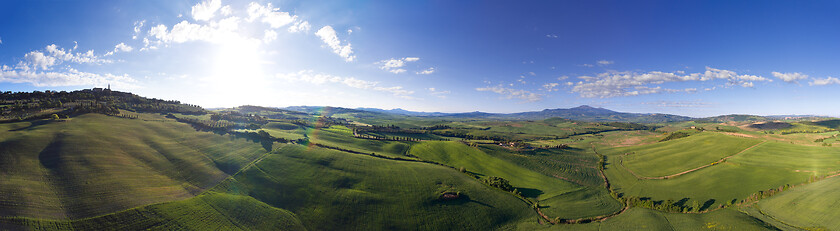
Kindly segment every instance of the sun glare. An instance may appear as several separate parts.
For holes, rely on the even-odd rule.
[[[206,83],[215,92],[223,92],[225,96],[218,99],[222,104],[231,104],[241,103],[242,98],[252,96],[260,89],[267,85],[267,81],[263,67],[264,62],[260,48],[260,42],[243,39],[233,39],[218,45],[215,61],[213,66],[209,68],[211,72],[206,79]]]

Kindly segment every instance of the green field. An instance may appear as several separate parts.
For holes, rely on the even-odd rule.
[[[813,176],[821,176],[840,170],[838,164],[840,160],[839,149],[828,147],[821,147],[805,146],[769,141],[744,152],[722,163],[671,179],[663,180],[639,180],[620,166],[609,164],[606,173],[619,191],[630,196],[645,197],[650,197],[654,200],[665,200],[669,199],[678,200],[685,198],[692,201],[697,201],[702,204],[711,203],[707,208],[713,208],[731,201],[740,201],[759,191],[763,191],[785,185],[793,185],[803,183]]]
[[[306,230],[297,217],[291,212],[270,206],[251,197],[217,193],[207,193],[186,200],[150,205],[96,217],[69,221],[21,218],[0,218],[0,229],[69,230]]]
[[[395,161],[319,148],[314,148],[297,145],[287,145],[267,156],[263,160],[213,189],[214,191],[251,196],[272,206],[288,210],[296,214],[307,229],[316,230],[328,230],[343,229],[350,230],[407,229],[438,230],[463,229],[483,230],[503,227],[527,220],[536,222],[536,216],[526,203],[502,191],[488,187],[453,169],[419,162]],[[446,191],[459,192],[464,196],[455,200],[443,201],[438,198]]]
[[[623,165],[640,176],[649,177],[657,177],[670,175],[693,169],[719,160],[725,157],[733,155],[761,142],[761,140],[731,136],[712,132],[703,132],[687,137],[653,144],[614,149],[610,151],[614,155],[623,155]]]
[[[311,142],[330,146],[343,148],[349,150],[367,153],[373,153],[390,156],[405,157],[408,152],[410,145],[415,142],[409,141],[389,141],[383,140],[361,139],[353,137],[352,130],[344,126],[332,126],[328,128],[316,129],[309,131],[309,138]]]
[[[265,152],[259,144],[226,136],[221,136],[207,132],[197,132],[190,126],[170,120],[165,122],[124,119],[96,114],[86,114],[67,120],[54,121],[46,120],[0,124],[0,176],[0,217],[22,216],[36,218],[63,219],[77,219],[109,213],[144,205],[189,198],[213,186]]]
[[[818,230],[840,230],[840,221],[836,218],[840,217],[840,210],[837,209],[840,204],[840,194],[837,193],[840,188],[840,177],[834,177],[804,186],[797,187],[773,197],[761,201],[755,206],[765,214],[777,220],[786,224],[805,229]]]
[[[457,168],[463,167],[468,171],[483,177],[495,176],[505,178],[525,196],[539,201],[540,205],[545,207],[544,211],[550,217],[558,217],[570,219],[589,217],[607,214],[619,210],[622,205],[608,196],[606,191],[583,186],[561,178],[538,173],[527,168],[489,155],[480,149],[468,146],[462,143],[453,141],[429,141],[412,146],[410,153],[425,160],[430,160]]]
[[[125,118],[90,113],[63,120],[37,120],[0,124],[0,175],[0,229],[81,230],[383,230],[507,230],[511,229],[592,230],[714,230],[837,229],[834,193],[840,186],[836,177],[808,184],[815,178],[840,173],[840,148],[821,146],[813,137],[831,137],[822,142],[831,142],[837,132],[776,134],[741,129],[734,133],[685,128],[702,124],[686,122],[656,125],[670,134],[650,129],[623,131],[598,123],[579,123],[558,119],[539,121],[449,121],[445,129],[496,138],[525,140],[469,140],[432,134],[421,129],[370,131],[369,135],[423,139],[419,141],[399,141],[353,137],[353,123],[322,127],[278,119],[264,120],[260,128],[277,138],[305,140],[301,144],[261,142],[237,138],[219,131],[206,132],[158,114],[126,112]],[[658,203],[671,200],[691,207],[688,214],[636,207],[625,208],[618,198],[640,198]],[[492,187],[483,181],[493,176],[507,179],[522,197]],[[793,184],[795,188],[749,203],[741,204],[756,193]],[[605,221],[586,220],[586,224],[549,224],[610,215]],[[690,136],[659,142],[674,132],[689,132]],[[405,123],[434,125],[429,119],[415,119]],[[717,126],[736,131],[735,126],[704,123],[704,127]],[[607,189],[602,167],[611,187]],[[685,172],[665,179],[654,178]],[[512,147],[513,143],[534,145]]]

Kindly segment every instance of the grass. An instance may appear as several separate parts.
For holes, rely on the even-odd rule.
[[[641,208],[630,208],[622,214],[602,222],[597,222],[582,224],[558,225],[549,226],[545,225],[538,225],[531,223],[522,223],[516,229],[523,230],[565,230],[586,231],[590,230],[594,231],[601,230],[738,230],[777,230],[776,228],[762,221],[748,215],[732,209],[726,209],[708,213],[698,214],[664,213],[659,211]]]
[[[510,157],[511,153],[505,154],[503,150],[484,145],[480,148],[470,147],[459,142],[449,141],[430,141],[420,143],[412,146],[410,153],[423,159],[445,164],[457,168],[463,167],[468,171],[479,175],[483,178],[491,176],[498,176],[506,179],[526,197],[539,201],[540,206],[545,207],[541,209],[550,217],[559,217],[567,219],[572,219],[596,216],[610,213],[621,209],[621,204],[609,197],[605,189],[597,186],[583,186],[552,175],[551,171],[543,171],[546,175],[528,168],[536,169],[554,167],[571,167],[563,164],[551,166],[519,159],[518,164],[495,156],[505,156]],[[549,154],[543,153],[543,155],[556,155],[558,159],[577,162],[584,160],[581,164],[587,165],[585,158],[592,158],[567,153],[565,157],[560,154]],[[570,175],[567,173],[559,173],[565,170],[555,169],[554,173],[562,175]],[[593,176],[575,177],[576,178],[587,178],[591,180]],[[496,153],[490,156],[488,152]]]
[[[611,153],[631,153],[623,157],[623,164],[629,169],[642,176],[649,177],[659,177],[678,173],[711,163],[725,157],[730,156],[761,142],[760,140],[732,136],[709,132],[702,132],[688,137],[646,145],[614,149]]]
[[[17,216],[53,219],[76,219],[100,215],[144,205],[189,198],[216,184],[254,159],[266,152],[259,144],[206,132],[197,132],[189,126],[159,117],[160,121],[146,121],[138,119],[125,119],[95,114],[86,114],[69,120],[57,121],[46,120],[0,124],[0,164],[0,217],[13,217]]]
[[[405,157],[408,152],[410,145],[417,142],[405,141],[392,141],[380,140],[362,139],[353,137],[352,130],[343,126],[332,126],[328,128],[312,129],[309,130],[309,138],[311,142],[322,144],[335,147],[340,147],[345,149],[368,153],[373,153],[390,156]]]
[[[784,223],[805,229],[818,230],[840,230],[840,220],[836,219],[840,216],[840,210],[836,210],[840,203],[840,195],[837,193],[840,188],[840,177],[834,177],[804,186],[794,188],[772,197],[763,200],[758,203],[756,207],[766,214]]]
[[[251,196],[272,206],[285,209],[295,213],[308,230],[379,230],[386,229],[409,230],[451,230],[455,229],[482,230],[501,228],[520,222],[527,218],[535,219],[536,215],[526,203],[502,191],[488,187],[453,169],[425,163],[389,160],[319,148],[312,148],[299,145],[286,145],[267,156],[260,162],[213,189],[218,192]],[[442,192],[460,192],[462,196],[457,200],[444,201],[439,199]]]
[[[207,193],[186,200],[150,205],[96,217],[69,221],[23,218],[0,218],[0,229],[66,230],[306,230],[296,215],[288,211],[270,206],[251,197],[217,193]]]
[[[812,176],[821,176],[839,170],[837,166],[840,161],[840,149],[797,145],[780,142],[768,141],[734,157],[721,164],[716,165],[674,178],[665,180],[639,180],[615,163],[620,156],[610,156],[606,172],[609,178],[617,190],[627,196],[650,197],[654,200],[665,200],[670,199],[679,200],[683,198],[700,202],[701,204],[710,203],[706,208],[715,208],[730,201],[739,201],[757,192],[789,184],[793,185],[805,182]]]

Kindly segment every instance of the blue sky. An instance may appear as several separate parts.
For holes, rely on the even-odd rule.
[[[585,104],[626,112],[655,112],[694,116],[707,116],[736,113],[767,115],[776,114],[811,114],[840,116],[834,96],[840,91],[840,29],[840,3],[825,1],[405,1],[251,1],[205,0],[193,1],[0,1],[0,91],[69,90],[106,86],[150,97],[178,100],[207,107],[228,107],[246,104],[269,106],[315,105],[354,107],[402,108],[419,111],[463,112],[468,111],[513,112],[572,107]]]

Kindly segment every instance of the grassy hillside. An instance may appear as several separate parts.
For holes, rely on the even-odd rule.
[[[670,179],[662,180],[639,180],[620,166],[612,163],[618,160],[621,156],[611,156],[611,161],[608,165],[606,172],[609,178],[617,190],[629,196],[644,197],[649,197],[653,200],[668,200],[666,199],[697,201],[702,205],[708,204],[707,208],[714,208],[732,201],[738,202],[757,192],[779,187],[788,184],[793,185],[806,182],[813,176],[822,176],[840,170],[837,166],[840,150],[829,147],[820,147],[796,145],[787,143],[768,141],[727,160],[726,162]]]
[[[132,209],[97,217],[68,221],[22,218],[0,218],[0,229],[68,230],[306,230],[296,216],[288,211],[272,207],[251,197],[217,193],[206,193],[187,200],[157,204]]]
[[[612,152],[626,154],[623,158],[623,165],[637,174],[646,177],[659,177],[678,173],[705,165],[719,160],[725,157],[730,156],[761,142],[760,140],[754,139],[731,136],[712,132],[703,132],[688,137],[661,142],[653,144],[616,149]]]
[[[213,189],[218,192],[251,196],[272,206],[294,212],[306,228],[312,230],[378,230],[385,229],[408,230],[451,230],[455,229],[482,230],[498,228],[525,221],[536,222],[536,215],[526,203],[507,193],[488,187],[453,169],[425,163],[389,160],[319,148],[315,148],[298,145],[287,145],[266,156],[263,160]],[[440,196],[445,192],[457,192],[461,195],[458,199],[444,200]]]
[[[834,177],[828,179],[804,186],[795,188],[770,198],[760,201],[756,206],[764,213],[782,222],[801,228],[815,230],[840,230],[840,220],[836,219],[840,216],[840,210],[836,210],[840,203],[840,194],[837,193],[840,188],[840,177]]]
[[[156,121],[146,121],[139,119],[125,119],[95,114],[87,114],[67,120],[41,120],[0,124],[0,179],[0,217],[22,216],[36,218],[75,219],[104,214],[144,205],[189,198],[216,184],[265,152],[260,145],[240,139],[203,132],[197,132],[189,126],[158,116]]]
[[[353,135],[352,130],[344,126],[332,126],[328,128],[309,130],[310,131],[308,136],[311,142],[322,144],[334,147],[338,147],[350,150],[368,153],[373,153],[392,156],[404,157],[408,152],[410,145],[415,142],[407,141],[397,141],[375,140],[354,138]]]
[[[621,204],[609,197],[607,192],[602,188],[585,187],[574,182],[570,179],[563,179],[561,175],[554,176],[538,173],[527,168],[487,154],[484,150],[499,152],[504,151],[482,148],[470,147],[462,143],[453,141],[428,141],[412,146],[410,154],[426,160],[430,160],[457,168],[463,167],[468,171],[476,174],[483,178],[494,176],[501,177],[510,181],[512,185],[526,197],[539,201],[543,211],[551,218],[557,217],[572,219],[597,216],[611,213],[621,209]]]

